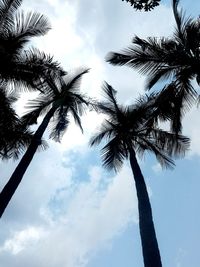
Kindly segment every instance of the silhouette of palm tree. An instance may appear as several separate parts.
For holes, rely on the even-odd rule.
[[[25,115],[22,119],[27,126],[37,122],[37,118],[41,115],[45,114],[41,124],[36,131],[28,148],[12,175],[0,194],[0,218],[22,179],[38,147],[42,141],[42,137],[51,119],[53,124],[51,131],[50,138],[51,138],[59,142],[69,123],[69,114],[71,114],[78,126],[82,129],[80,117],[89,103],[87,98],[79,92],[81,77],[88,72],[88,69],[79,69],[75,74],[58,77],[50,76],[48,80],[52,87],[46,86],[45,93],[40,93],[39,97],[34,100],[30,101],[29,106],[30,112]]]
[[[152,123],[152,115],[154,116],[154,109],[152,109],[152,98],[146,95],[140,98],[134,105],[124,106],[118,104],[116,98],[116,92],[111,86],[106,83],[104,87],[104,92],[107,100],[98,104],[98,109],[107,116],[98,133],[93,136],[90,141],[91,146],[100,144],[99,143],[104,139],[108,141],[101,151],[103,164],[106,168],[118,171],[125,159],[129,159],[133,174],[138,198],[139,224],[142,246],[144,262],[145,267],[161,267],[162,265],[153,220],[150,202],[144,178],[137,160],[136,155],[142,156],[145,151],[152,152],[163,167],[173,167],[174,163],[171,157],[174,156],[183,156],[188,148],[189,143],[189,139],[181,135],[177,135],[163,130],[157,127],[155,122]]]
[[[123,1],[130,2],[131,6],[137,10],[140,10],[149,11],[153,9],[157,6],[159,5],[160,0],[121,0]]]
[[[199,18],[197,19],[186,18],[183,14],[182,10],[178,11],[178,0],[173,0],[173,10],[176,23],[176,27],[172,37],[166,38],[164,37],[160,38],[150,37],[146,39],[142,39],[137,36],[134,37],[132,43],[134,43],[121,53],[110,53],[107,57],[107,61],[114,65],[127,65],[138,70],[143,74],[147,75],[147,81],[146,88],[151,89],[158,81],[167,80],[168,82],[164,88],[165,96],[168,95],[168,101],[173,101],[174,110],[174,114],[172,122],[172,127],[174,131],[179,132],[182,128],[181,120],[186,111],[195,103],[198,97],[197,91],[195,90],[191,81],[195,79],[198,84],[200,83],[200,22]]]

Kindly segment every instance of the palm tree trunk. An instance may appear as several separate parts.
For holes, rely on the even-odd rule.
[[[134,177],[136,189],[138,200],[139,222],[140,233],[141,239],[142,247],[144,262],[144,266],[147,267],[162,267],[161,259],[157,240],[153,221],[151,206],[146,186],[144,178],[138,163],[136,157],[135,153],[133,149],[129,148],[130,158],[130,162],[132,170]]]
[[[41,143],[41,139],[47,127],[49,122],[53,115],[55,111],[55,107],[52,107],[48,113],[47,113],[42,122],[35,133],[31,142],[27,150],[14,171],[9,180],[3,189],[0,194],[0,219],[3,214],[9,202],[14,194],[22,179],[28,167],[31,162],[36,151],[38,147]]]

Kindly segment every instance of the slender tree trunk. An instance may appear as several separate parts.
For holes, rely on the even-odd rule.
[[[146,186],[144,178],[138,163],[136,157],[135,153],[133,149],[129,149],[130,157],[130,162],[132,170],[134,177],[136,189],[138,200],[139,222],[140,233],[141,239],[142,247],[144,262],[144,266],[147,267],[162,267],[161,259],[157,240],[154,226],[152,213],[151,206]]]
[[[36,151],[38,147],[41,143],[41,139],[47,127],[49,122],[53,115],[55,111],[55,107],[52,107],[50,111],[47,113],[42,122],[35,133],[31,142],[27,150],[14,171],[9,180],[3,189],[0,194],[0,217],[2,216],[9,202],[14,194],[22,179],[28,167],[31,162]]]

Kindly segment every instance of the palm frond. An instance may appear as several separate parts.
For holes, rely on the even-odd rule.
[[[18,57],[16,62],[13,62],[13,66],[10,66],[11,72],[2,73],[0,74],[3,79],[11,83],[13,87],[19,88],[19,90],[36,90],[42,91],[44,90],[46,81],[45,78],[51,72],[56,76],[63,75],[64,71],[57,62],[53,60],[53,57],[42,52],[36,49],[31,49],[26,51]]]
[[[49,111],[54,101],[53,95],[47,94],[48,95],[40,94],[41,95],[33,100],[29,100],[29,101],[25,107],[25,108],[29,109],[28,110],[25,115],[22,116],[22,120],[23,124],[28,125],[36,124],[37,122],[38,117]]]
[[[68,126],[69,122],[68,113],[68,109],[65,107],[60,106],[56,111],[54,115],[54,122],[52,128],[51,126],[51,131],[49,137],[56,141],[56,142],[60,142],[62,137],[64,134]]]
[[[83,128],[81,122],[80,114],[81,115],[78,111],[77,113],[77,110],[72,106],[70,106],[69,110],[71,113],[76,124],[78,125],[82,132],[83,134]]]
[[[77,91],[79,91],[80,87],[81,80],[83,75],[89,72],[89,69],[87,68],[81,68],[76,70],[75,75],[72,71],[72,73],[68,73],[67,75],[63,76],[62,81],[61,79],[62,83],[61,85],[62,90],[67,92],[69,90],[74,93]]]
[[[153,73],[147,77],[145,89],[150,90],[158,81],[167,80],[172,77],[174,76],[175,72],[174,67],[170,68],[171,67],[160,67],[162,68],[158,69]]]
[[[124,149],[123,145],[120,140],[116,137],[115,137],[109,141],[103,148],[101,151],[102,163],[103,161],[103,166],[108,169],[114,169],[116,172],[122,167],[124,159],[128,156],[125,149]]]
[[[174,37],[176,41],[184,46],[184,48],[187,48],[187,44],[190,37],[188,35],[188,30],[191,26],[193,23],[193,22],[192,18],[188,17],[186,17],[181,8],[179,11],[178,8],[179,0],[173,0],[173,9],[174,17],[176,22],[176,26],[174,34]]]
[[[102,124],[98,132],[91,138],[89,142],[90,146],[92,146],[99,145],[102,140],[105,139],[109,139],[113,137],[114,132],[112,126],[112,124],[107,120],[105,120]]]
[[[0,6],[0,28],[1,30],[3,25],[4,29],[4,30],[8,30],[11,25],[13,25],[13,17],[14,13],[15,13],[22,3],[22,0],[2,0]]]
[[[15,19],[13,24],[13,28],[10,29],[11,34],[14,39],[19,43],[23,45],[28,42],[31,37],[34,37],[43,35],[47,33],[51,28],[50,24],[48,20],[45,16],[35,12],[31,12],[25,13],[21,11],[17,13],[16,12]]]
[[[167,61],[169,58],[169,51],[168,46],[164,48],[162,44],[169,44],[170,42],[164,38],[158,39],[153,37],[149,37],[146,41],[136,36],[133,40],[133,45],[132,45],[125,49],[120,53],[114,53],[110,52],[105,60],[114,65],[120,65],[118,66],[126,65],[132,68],[138,69],[141,74],[155,75],[155,74],[160,68],[164,69],[169,72],[170,70],[173,71],[171,64],[169,69],[168,67],[169,65]]]
[[[188,150],[190,145],[190,139],[182,135],[174,133],[172,133],[159,129],[152,129],[152,132],[151,132],[156,144],[162,151],[166,151],[166,154],[167,152],[169,156],[176,157],[183,157]]]
[[[96,108],[98,113],[99,112],[108,115],[106,116],[114,117],[116,114],[115,108],[114,108],[112,103],[105,101],[101,101],[100,103],[100,101],[96,103]]]
[[[181,30],[183,19],[181,12],[178,11],[178,8],[179,0],[173,0],[173,9],[174,17],[176,21],[177,28],[180,29],[180,33],[181,31]]]
[[[122,66],[127,64],[132,60],[131,56],[124,53],[125,52],[117,53],[113,52],[109,52],[106,57],[106,59],[105,57],[106,62],[111,63],[113,65],[117,65]]]
[[[27,127],[34,124],[37,124],[37,119],[39,118],[41,111],[41,109],[36,110],[32,111],[31,111],[22,116],[21,120],[24,126],[25,124]]]
[[[172,160],[166,151],[162,150],[155,142],[152,142],[152,140],[148,140],[147,138],[143,139],[142,138],[136,143],[138,143],[140,150],[144,149],[144,151],[147,150],[153,153],[156,157],[156,158],[162,167],[165,168],[173,169],[173,168],[175,165],[174,161]],[[140,142],[143,141],[142,143]],[[140,152],[141,155],[141,151]]]
[[[105,103],[103,101],[100,105],[99,103],[99,107],[102,111],[104,113],[108,115],[110,109],[110,113],[111,115],[113,120],[123,120],[123,112],[121,112],[121,108],[123,108],[117,103],[116,96],[117,91],[110,85],[106,82],[104,82],[103,87],[103,91],[105,95],[106,100]]]
[[[103,91],[105,95],[104,94],[105,98],[109,101],[108,102],[114,103],[115,105],[117,104],[116,95],[117,91],[110,85],[106,82],[104,82],[103,87]]]

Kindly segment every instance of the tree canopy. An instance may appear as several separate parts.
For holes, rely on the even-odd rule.
[[[139,10],[149,11],[153,9],[157,6],[159,5],[160,0],[121,0],[124,1],[129,2],[134,9]]]

